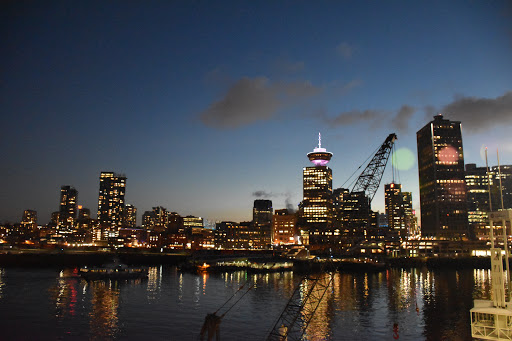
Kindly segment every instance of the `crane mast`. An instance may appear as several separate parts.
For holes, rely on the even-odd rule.
[[[372,159],[358,178],[351,192],[364,192],[366,193],[370,203],[373,199],[378,189],[390,154],[395,141],[397,138],[396,134],[392,133],[386,139]]]

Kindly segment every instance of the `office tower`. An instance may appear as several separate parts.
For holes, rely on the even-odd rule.
[[[309,234],[309,244],[325,244],[330,242],[332,234],[332,230],[333,212],[332,183],[332,170],[327,165],[333,155],[325,149],[321,147],[321,137],[319,133],[319,140],[318,147],[306,155],[314,165],[313,167],[307,167],[303,168],[303,200],[301,206],[301,222],[302,226]]]
[[[492,209],[497,210],[501,209],[501,197],[503,197],[503,207],[506,209],[512,208],[512,166],[508,165],[501,165],[499,170],[497,166],[489,167],[489,173],[485,167],[477,167],[476,164],[467,164],[465,170],[465,178],[467,189],[468,219],[471,233],[473,233],[477,239],[483,239],[488,238],[489,230],[489,224],[488,211],[490,210],[489,199],[489,186],[491,190],[491,195]],[[500,173],[501,175],[501,184],[502,188],[500,194]],[[502,222],[496,222],[498,225]]]
[[[491,173],[494,174],[495,178],[494,182],[495,188],[492,192],[493,195],[493,209],[501,209],[500,187],[500,174],[501,176],[501,184],[502,188],[501,192],[503,199],[503,203],[504,209],[508,209],[512,208],[512,165],[500,165],[500,167],[494,166],[490,168]]]
[[[465,178],[467,189],[468,221],[471,233],[473,233],[477,239],[487,238],[489,222],[488,213],[490,209],[489,202],[489,186],[494,187],[494,175],[490,172],[488,176],[486,167],[477,167],[476,164],[467,164],[465,168]],[[493,200],[493,209],[498,209],[494,205],[497,201]]]
[[[272,234],[271,230],[272,222],[273,209],[271,200],[266,200],[258,199],[254,200],[253,209],[253,218],[252,223],[254,227],[259,233],[259,240],[255,241],[261,248],[270,246],[272,241]]]
[[[22,217],[21,224],[25,232],[26,231],[32,231],[36,230],[37,226],[37,212],[34,210],[25,210]]]
[[[73,228],[75,221],[77,217],[77,201],[78,191],[74,188],[70,186],[61,186],[60,204],[59,215],[59,228],[66,228],[70,229]]]
[[[405,232],[408,237],[413,235],[415,230],[416,230],[416,222],[414,214],[414,210],[412,204],[412,192],[402,192],[402,200],[404,215],[404,224]]]
[[[276,210],[272,220],[272,244],[277,245],[290,245],[298,243],[297,224],[297,218],[296,214],[288,212],[288,209],[282,209],[280,210]]]
[[[136,218],[137,208],[134,206],[130,204],[126,204],[124,212],[124,227],[131,228],[135,228],[136,226]]]
[[[191,216],[193,215],[189,215],[183,218],[183,223],[185,230],[189,231],[190,229],[196,227],[194,228],[200,227],[198,228],[203,228],[204,226],[203,218],[199,217]]]
[[[105,239],[109,237],[116,237],[118,234],[118,230],[122,227],[125,202],[126,176],[112,172],[101,172],[100,177],[100,182],[98,206],[98,222],[101,229],[102,239]]]
[[[439,239],[457,239],[468,236],[468,218],[466,196],[466,190],[464,174],[464,161],[461,128],[461,123],[457,121],[451,121],[446,119],[441,114],[434,116],[434,119],[417,132],[417,143],[421,213],[421,232],[423,237],[431,237]]]
[[[403,202],[403,195],[401,189],[401,184],[392,183],[388,184],[385,184],[385,211],[388,218],[388,229],[396,233],[402,240],[406,238],[407,234],[407,230],[405,228],[405,222]]]

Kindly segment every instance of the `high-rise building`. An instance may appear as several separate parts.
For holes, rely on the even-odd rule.
[[[489,221],[488,212],[490,211],[489,198],[489,187],[491,191],[492,210],[497,210],[501,209],[501,200],[503,197],[503,208],[507,209],[512,208],[512,166],[508,165],[495,166],[489,167],[489,173],[486,167],[477,167],[476,164],[467,164],[465,170],[465,178],[467,189],[468,219],[471,232],[479,239],[483,239],[488,238],[489,230]],[[501,192],[500,189],[500,175],[501,177]],[[494,224],[499,224],[502,222],[497,222]]]
[[[35,231],[37,227],[37,212],[34,210],[25,210],[22,217],[21,224],[25,232],[26,231]]]
[[[402,201],[404,213],[404,224],[405,232],[409,237],[414,235],[416,230],[416,223],[415,214],[412,203],[412,192],[402,192]]]
[[[468,221],[470,229],[477,239],[487,238],[489,222],[488,213],[490,211],[489,200],[489,186],[494,187],[494,181],[495,177],[491,174],[488,175],[486,167],[476,167],[476,164],[467,164],[465,168],[465,178],[467,189]],[[498,208],[493,205],[494,210]]]
[[[405,218],[403,200],[403,194],[401,190],[401,184],[392,183],[388,184],[385,184],[385,211],[388,218],[388,229],[396,233],[402,240],[406,238],[407,234],[407,230],[405,228]]]
[[[255,230],[259,232],[259,240],[258,244],[264,247],[270,246],[272,241],[272,234],[271,230],[272,222],[273,209],[271,200],[256,199],[258,200],[254,200],[253,211],[253,218],[252,223],[255,229]]]
[[[441,114],[434,116],[434,119],[417,132],[417,143],[421,213],[421,232],[423,237],[431,237],[439,239],[459,239],[468,235],[468,218],[464,172],[464,160],[461,127],[461,123],[457,121],[451,121],[446,119]]]
[[[119,228],[122,228],[125,204],[126,176],[112,172],[101,172],[100,177],[100,182],[98,206],[98,221],[102,234],[102,239],[105,239],[109,237],[117,237]]]
[[[491,166],[490,170],[495,176],[495,188],[492,192],[493,208],[501,209],[501,200],[500,195],[503,199],[503,205],[504,209],[508,209],[512,208],[512,165],[500,165],[500,167],[496,166]],[[501,194],[499,188],[500,186],[500,176],[501,178]]]
[[[68,229],[73,228],[77,217],[77,201],[78,191],[74,187],[70,186],[61,186],[60,202],[59,217],[59,227]]]
[[[332,176],[332,170],[327,165],[333,155],[325,149],[321,147],[321,137],[319,133],[319,142],[318,147],[306,155],[314,165],[313,167],[307,167],[303,168],[303,200],[301,206],[301,222],[302,226],[309,234],[309,244],[324,244],[329,243],[332,239],[333,209]]]
[[[124,227],[129,228],[135,228],[136,226],[136,220],[137,208],[134,206],[130,204],[126,204],[125,206],[124,215]]]

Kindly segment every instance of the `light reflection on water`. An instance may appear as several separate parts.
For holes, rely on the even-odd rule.
[[[221,324],[222,339],[263,340],[285,306],[301,276],[292,272],[257,274],[249,274],[244,271],[225,273],[181,273],[174,267],[159,266],[150,268],[148,279],[143,281],[86,281],[80,278],[75,269],[58,270],[46,269],[29,270],[0,268],[0,326],[6,339],[118,339],[197,340],[206,314],[216,311],[233,296],[237,298],[246,291],[246,295],[234,306],[235,299],[227,303],[220,313],[229,309]],[[306,340],[363,340],[392,339],[394,322],[399,325],[401,340],[470,340],[469,311],[475,298],[490,298],[490,269],[460,270],[390,269],[379,273],[336,273],[332,285],[319,305],[307,331]],[[301,292],[305,293],[311,284],[306,282]],[[33,323],[34,329],[21,327]]]

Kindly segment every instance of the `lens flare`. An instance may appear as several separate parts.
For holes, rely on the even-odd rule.
[[[415,157],[412,151],[411,151],[407,148],[399,148],[393,153],[392,157],[393,167],[400,170],[408,170],[412,168],[415,163]]]

